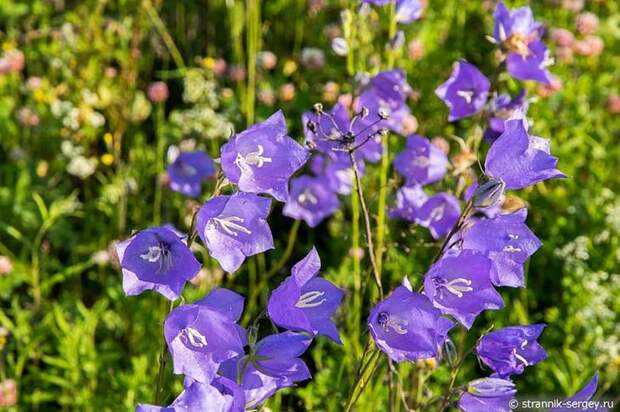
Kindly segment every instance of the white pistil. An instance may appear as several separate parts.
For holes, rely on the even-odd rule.
[[[414,166],[420,167],[424,168],[429,166],[430,162],[430,161],[429,157],[425,156],[416,156],[413,160],[412,162]]]
[[[178,334],[183,337],[193,346],[198,348],[202,348],[207,346],[207,341],[206,337],[197,330],[191,327],[187,327]]]
[[[526,366],[529,366],[529,364],[527,360],[524,357],[517,353],[516,349],[513,349],[513,353],[516,359],[517,359],[523,363],[525,367]]]
[[[273,158],[264,156],[263,157],[264,149],[262,145],[257,145],[257,151],[248,153],[244,156],[238,153],[234,163],[241,169],[245,169],[248,165],[256,166],[261,169],[265,163],[271,163]]]
[[[308,202],[314,205],[318,204],[318,200],[316,196],[311,192],[309,188],[306,188],[298,197],[298,202],[302,204],[308,203]]]
[[[240,224],[238,223],[244,223],[245,219],[237,216],[230,216],[221,218],[217,217],[213,217],[212,220],[218,224],[226,233],[232,236],[238,236],[239,232],[246,233],[244,234],[250,235],[252,232],[248,229]]]
[[[508,237],[513,240],[515,240],[519,238],[519,236],[514,234],[508,234]]]
[[[197,172],[196,168],[191,165],[184,163],[181,164],[182,173],[186,176],[193,176],[197,174]]]
[[[465,100],[467,104],[471,104],[474,94],[474,92],[472,91],[460,90],[456,92],[457,95],[461,97]]]
[[[409,323],[407,321],[397,318],[393,316],[389,316],[387,322],[383,326],[383,328],[387,333],[391,327],[397,334],[403,335],[407,333],[406,327]]]
[[[162,254],[162,249],[160,246],[156,245],[155,246],[151,246],[148,248],[148,252],[140,255],[140,258],[147,261],[152,263],[156,262],[161,258]]]
[[[438,221],[442,219],[445,211],[445,205],[441,205],[433,209],[430,214],[430,221]]]
[[[322,298],[326,293],[322,291],[310,291],[301,295],[299,299],[295,305],[295,307],[300,308],[310,308],[319,306],[326,301],[326,298]]]
[[[471,280],[463,278],[456,278],[442,285],[449,292],[455,295],[459,298],[463,297],[463,293],[472,291],[474,289],[470,285],[472,284]]]

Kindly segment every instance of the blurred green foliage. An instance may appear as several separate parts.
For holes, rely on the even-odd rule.
[[[387,35],[387,12],[377,7],[360,16],[354,1],[271,0],[260,2],[259,30],[249,36],[246,2],[236,0],[192,1],[130,0],[3,0],[0,4],[0,43],[5,54],[20,50],[25,60],[24,69],[0,74],[0,254],[10,258],[13,270],[0,277],[0,325],[9,331],[0,351],[0,378],[16,380],[20,410],[132,410],[137,402],[153,402],[166,301],[153,292],[130,298],[122,293],[120,272],[112,252],[112,243],[161,220],[188,231],[191,212],[197,203],[168,190],[163,183],[164,148],[171,144],[204,149],[216,158],[219,146],[233,130],[244,129],[254,107],[259,121],[280,107],[285,111],[292,136],[301,138],[301,114],[317,101],[334,101],[328,90],[351,91],[346,59],[332,53],[329,38],[340,31],[340,10],[352,11],[351,30],[357,26],[354,71],[376,72],[380,68]],[[552,69],[563,85],[555,93],[530,84],[532,132],[550,139],[561,168],[571,178],[541,184],[518,194],[529,205],[529,225],[545,244],[528,263],[528,289],[503,291],[507,309],[482,316],[467,339],[454,332],[455,343],[466,346],[491,325],[544,322],[549,325],[541,340],[550,357],[516,380],[521,394],[565,396],[577,390],[598,368],[602,387],[609,396],[620,393],[620,144],[620,115],[610,113],[606,103],[620,83],[620,6],[616,1],[586,1],[586,8],[600,18],[597,34],[606,46],[600,56],[562,58]],[[495,65],[493,45],[484,39],[492,27],[492,2],[430,1],[423,19],[403,27],[408,42],[396,57],[396,66],[405,68],[416,96],[410,103],[422,135],[451,137],[451,155],[459,156],[460,146],[452,140],[469,139],[479,133],[475,118],[448,125],[445,106],[434,96],[434,89],[448,76],[453,62],[463,56],[489,74]],[[355,285],[350,199],[343,199],[344,209],[314,231],[302,224],[286,266],[268,279],[263,276],[283,256],[292,220],[282,217],[277,205],[270,219],[277,249],[249,262],[234,276],[224,276],[202,247],[195,248],[206,268],[200,281],[186,289],[185,300],[192,301],[217,284],[248,295],[246,321],[261,312],[269,292],[286,274],[286,269],[315,243],[323,260],[323,275],[347,290],[372,294],[369,271],[362,264],[363,284]],[[363,350],[368,307],[349,293],[337,318],[345,346],[318,339],[306,356],[315,377],[301,388],[285,390],[265,405],[272,410],[340,410],[353,383],[356,364]],[[387,230],[384,283],[391,289],[406,275],[417,284],[437,247],[425,230],[394,221]],[[425,362],[398,367],[405,385],[417,397],[426,397],[448,380],[448,370]],[[559,0],[533,1],[534,14],[549,28],[560,27],[575,32],[575,13]],[[383,410],[387,397],[384,363],[358,403],[358,410]],[[370,166],[364,183],[371,211],[376,211],[379,189],[378,166]],[[274,52],[278,63],[270,69],[247,70],[255,48]],[[166,103],[152,103],[146,94],[149,83],[163,80],[171,90]],[[328,63],[318,69],[300,60],[306,47],[321,48]],[[165,399],[171,401],[181,389],[181,379],[166,370]],[[479,367],[471,360],[461,379],[481,375]],[[403,139],[390,136],[392,152],[403,146]],[[504,78],[506,89],[516,92],[520,85]],[[391,194],[400,182],[394,175],[388,181]],[[441,187],[455,189],[458,179],[450,178]]]

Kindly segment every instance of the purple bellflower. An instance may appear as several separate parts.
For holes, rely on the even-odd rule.
[[[450,110],[448,121],[455,121],[472,115],[479,112],[483,108],[486,103],[490,87],[490,82],[475,66],[463,60],[461,60],[456,63],[449,79],[437,88],[435,92],[438,97],[443,100]]]
[[[216,387],[208,383],[201,383],[196,381],[189,384],[179,396],[167,407],[163,407],[152,405],[139,404],[136,409],[136,412],[175,412],[198,411],[221,412],[241,412],[245,409],[239,407],[234,396],[220,392]]]
[[[417,221],[420,209],[428,199],[428,196],[420,186],[404,186],[397,191],[396,198],[396,204],[394,208],[390,209],[389,214],[390,218],[396,218],[405,220],[413,223]]]
[[[313,335],[320,335],[327,336],[335,342],[341,344],[337,328],[331,319],[340,304],[344,293],[332,283],[318,276],[321,264],[319,256],[314,246],[305,258],[292,267],[292,275],[283,281],[278,288],[273,291],[269,299],[267,308],[269,316],[276,325],[290,330],[307,332]]]
[[[485,256],[477,252],[466,250],[456,253],[448,252],[441,259],[431,266],[424,279],[424,294],[432,301],[433,305],[444,313],[451,315],[468,329],[471,327],[476,317],[484,310],[495,310],[503,307],[503,301],[501,295],[494,289],[491,279],[492,262]]]
[[[235,381],[239,373],[241,377],[240,385],[245,390],[246,408],[255,408],[280,389],[291,386],[297,382],[311,378],[310,372],[304,361],[299,358],[306,350],[313,339],[305,335],[288,331],[283,333],[268,336],[258,342],[253,350],[253,354],[246,356],[239,356],[224,363],[220,369],[220,374]]]
[[[432,303],[424,295],[413,292],[409,281],[405,278],[402,286],[397,287],[387,298],[380,302],[371,310],[368,322],[370,333],[376,344],[391,359],[397,362],[438,357],[440,353],[440,348],[446,340],[449,330],[454,326],[453,322],[442,316],[440,311],[433,307]]]
[[[127,295],[137,295],[146,290],[153,290],[173,301],[178,298],[185,283],[194,277],[199,271],[201,266],[180,236],[168,228],[162,227],[156,227],[143,230],[128,239],[117,244],[116,249],[123,275],[123,289]]]
[[[296,219],[302,219],[311,227],[315,227],[322,221],[333,214],[340,206],[337,195],[330,187],[328,182],[325,177],[300,176],[291,181],[291,195],[289,200],[285,205],[282,212],[284,215]]]
[[[175,191],[190,197],[198,197],[201,193],[201,187],[204,180],[215,175],[215,165],[212,159],[204,152],[200,151],[194,152],[185,152],[179,153],[175,160],[168,166],[167,171],[170,178],[170,188]]]
[[[460,410],[464,412],[486,412],[490,411],[497,412],[511,412],[514,408],[510,408],[511,402],[515,399],[516,391],[514,383],[507,379],[491,378],[476,379],[468,384],[467,389],[462,395],[458,404]]]
[[[556,168],[558,159],[550,154],[550,144],[548,140],[528,134],[524,119],[513,119],[505,122],[505,130],[502,134],[492,145],[486,157],[485,168],[487,175],[504,181],[506,189],[521,189],[535,184],[541,181],[552,178],[562,178],[566,176]]]
[[[525,367],[534,365],[544,360],[547,356],[545,351],[537,341],[546,325],[542,324],[524,326],[514,326],[506,327],[490,333],[482,337],[477,344],[476,351],[478,358],[495,372],[492,377],[506,378],[516,374],[522,374]]]
[[[187,377],[202,383],[209,383],[215,377],[220,365],[227,360],[243,354],[243,348],[246,342],[245,330],[235,323],[240,319],[243,308],[243,297],[227,289],[220,288],[214,290],[204,298],[194,303],[180,306],[171,311],[164,324],[164,334],[173,362],[173,369],[175,374],[183,374]]]
[[[546,84],[551,82],[550,74],[546,68],[553,63],[546,46],[539,40],[543,33],[542,25],[534,21],[531,9],[526,6],[509,11],[503,2],[499,2],[494,15],[495,19],[494,32],[495,42],[500,45],[507,54],[506,65],[508,72],[515,78],[521,80],[532,80]]]
[[[282,112],[278,111],[262,123],[257,124],[240,133],[233,136],[221,149],[221,164],[224,175],[232,182],[238,185],[241,191],[251,193],[266,193],[283,202],[288,199],[288,180],[308,159],[310,152],[287,135],[286,123]]]
[[[447,156],[427,139],[421,136],[415,135],[410,135],[407,139],[405,148],[394,160],[394,169],[405,178],[406,186],[419,185],[423,185],[439,181],[445,175],[448,164]]]
[[[396,14],[395,18],[398,23],[408,24],[420,18],[424,10],[424,5],[422,1],[418,0],[396,0]],[[389,4],[391,0],[361,0],[361,3],[373,4],[379,6],[384,6]]]
[[[431,234],[434,239],[438,239],[447,234],[456,223],[460,214],[460,206],[458,201],[455,197],[448,193],[437,193],[429,198],[420,208],[418,212],[417,223],[429,229]]]
[[[479,251],[490,258],[495,268],[491,280],[497,286],[524,287],[524,278],[523,265],[527,260],[542,244],[524,222],[527,216],[527,209],[524,208],[510,214],[499,215],[493,218],[476,220],[469,226],[463,229],[460,236],[460,248]]]
[[[593,397],[597,390],[598,382],[599,377],[597,372],[585,386],[574,395],[564,401],[566,405],[567,404],[573,402],[582,402],[589,401]],[[550,412],[567,412],[574,411],[574,408],[561,407],[559,408],[553,408],[548,411]],[[591,409],[580,409],[588,412],[593,411],[597,411],[602,412],[608,410],[597,406]]]
[[[238,192],[234,194],[218,196],[206,202],[199,211],[197,217],[197,230],[199,235],[208,249],[211,256],[218,261],[224,270],[231,273],[237,270],[241,265],[246,257],[261,253],[274,247],[272,235],[266,219],[269,213],[271,200],[254,194]]]

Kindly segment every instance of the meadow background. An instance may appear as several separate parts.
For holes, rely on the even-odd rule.
[[[187,232],[192,210],[202,199],[189,200],[167,188],[166,151],[169,145],[207,150],[214,158],[226,137],[282,108],[292,137],[302,141],[301,114],[319,100],[329,107],[340,94],[351,90],[351,73],[379,71],[387,37],[387,15],[378,7],[360,15],[354,0],[172,0],[1,0],[0,13],[0,406],[13,410],[132,411],[137,402],[153,402],[167,301],[153,292],[126,298],[121,287],[121,274],[111,245],[148,226],[169,222]],[[600,390],[612,399],[620,394],[620,39],[620,3],[612,0],[540,0],[531,2],[536,18],[544,23],[556,63],[551,70],[558,80],[553,87],[527,86],[538,102],[530,107],[534,134],[550,139],[561,170],[571,178],[541,183],[518,194],[529,206],[528,224],[544,244],[528,263],[527,289],[502,290],[508,307],[482,316],[474,332],[511,324],[548,323],[540,341],[550,357],[518,379],[519,394],[543,396],[574,394],[597,369],[601,374]],[[489,74],[494,68],[494,47],[484,37],[491,33],[493,1],[429,0],[423,19],[401,27],[407,39],[397,52],[395,66],[403,68],[414,91],[409,102],[420,135],[448,138],[453,165],[467,157],[453,136],[465,139],[481,131],[469,120],[449,125],[444,105],[433,92],[449,75],[452,63],[463,56]],[[287,269],[315,244],[321,256],[324,275],[348,291],[367,286],[354,284],[353,270],[367,271],[352,245],[361,240],[351,225],[351,198],[342,198],[343,206],[337,214],[313,230],[275,212],[269,217],[277,248],[247,262],[236,274],[226,277],[198,244],[195,249],[206,267],[184,292],[187,302],[198,298],[218,284],[246,295],[245,323],[263,309],[270,290],[288,275]],[[304,357],[315,377],[300,388],[284,390],[266,403],[264,410],[339,411],[351,386],[369,308],[348,296],[337,316],[345,346],[318,339]],[[394,288],[405,274],[418,284],[437,247],[425,230],[394,221],[387,231],[384,284]],[[344,30],[357,30],[356,68],[332,50],[331,41]],[[376,378],[358,402],[358,411],[381,410],[387,386]],[[364,181],[371,211],[375,214],[379,190],[378,165],[369,165]],[[581,34],[576,21],[582,12],[591,12],[600,20],[593,34]],[[183,380],[166,371],[166,405],[180,391]],[[449,372],[441,368],[423,384],[431,388],[446,382]],[[432,370],[435,364],[401,365],[407,383],[414,368]],[[574,32],[574,44],[565,47],[555,27]],[[391,135],[392,157],[404,144],[404,139]],[[391,205],[398,182],[393,174],[388,182]],[[477,364],[470,363],[462,377],[477,377]],[[341,10],[350,10],[351,21],[342,22]],[[511,7],[527,3],[510,0]]]

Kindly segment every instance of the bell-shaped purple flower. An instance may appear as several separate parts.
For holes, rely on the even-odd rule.
[[[318,276],[321,264],[319,256],[314,246],[305,258],[292,267],[292,275],[283,281],[278,288],[273,291],[269,299],[267,308],[269,316],[274,323],[280,327],[296,331],[304,331],[314,335],[322,335],[328,337],[337,343],[341,344],[337,328],[331,318],[339,306],[344,293],[332,283]]]
[[[232,182],[238,185],[241,191],[251,193],[266,193],[283,202],[288,199],[288,180],[307,160],[309,156],[309,151],[289,137],[284,116],[280,110],[261,123],[257,124],[240,133],[233,136],[221,149],[221,165],[224,175]]]
[[[549,84],[553,81],[551,75],[547,68],[553,64],[553,58],[551,57],[548,49],[542,41],[538,40],[530,43],[527,47],[527,54],[523,55],[518,53],[509,53],[506,59],[506,67],[508,72],[515,78],[519,80],[533,80],[545,84]]]
[[[171,311],[164,324],[164,334],[173,362],[173,369],[175,374],[183,374],[187,377],[202,383],[208,383],[212,381],[220,365],[227,360],[243,354],[243,348],[246,342],[244,329],[237,325],[243,309],[243,297],[227,289],[215,289],[203,299],[191,304],[180,306]]]
[[[246,405],[247,409],[255,408],[280,389],[291,386],[295,383],[311,378],[311,374],[303,360],[299,358],[306,350],[313,339],[305,335],[291,331],[268,336],[257,343],[254,349],[254,355],[237,357],[224,363],[220,370],[220,374],[230,379],[236,380],[239,373],[241,377],[241,387],[245,390]]]
[[[463,392],[458,404],[460,410],[464,412],[486,412],[490,411],[497,412],[510,412],[515,408],[510,406],[515,397],[517,391],[514,384],[510,380],[495,378],[482,378],[470,382],[467,387],[467,391]]]
[[[174,191],[190,197],[196,197],[200,195],[202,183],[208,178],[214,176],[216,171],[214,162],[205,152],[199,151],[193,152],[183,152],[179,153],[175,160],[168,166],[167,171],[170,178],[170,188]]]
[[[565,405],[569,405],[573,402],[581,402],[590,401],[595,394],[597,390],[598,382],[599,377],[597,372],[585,386],[574,395],[564,401]],[[575,410],[575,408],[561,407],[559,408],[553,408],[548,411],[550,412],[570,412]],[[597,405],[590,409],[580,409],[588,412],[592,411],[592,412],[596,411],[601,412],[607,411],[608,410]]]
[[[476,351],[478,358],[495,372],[493,377],[506,378],[516,374],[522,374],[525,367],[534,365],[544,360],[547,356],[545,351],[537,341],[546,325],[542,324],[524,326],[514,326],[506,327],[488,334],[482,337],[477,344]]]
[[[541,181],[552,178],[561,178],[566,176],[556,168],[558,159],[550,154],[550,145],[548,140],[528,134],[524,120],[519,119],[505,121],[505,131],[492,145],[486,157],[485,168],[487,175],[503,180],[506,185],[506,189],[521,189],[535,184]]]
[[[117,244],[116,249],[123,275],[123,290],[128,295],[136,295],[141,293],[145,290],[154,290],[171,300],[177,299],[181,293],[183,286],[199,272],[201,266],[179,235],[165,227],[156,227],[143,230],[128,239]]]
[[[490,87],[490,82],[475,66],[463,60],[461,60],[456,63],[449,79],[437,88],[435,92],[438,97],[443,100],[450,110],[448,121],[454,121],[467,117],[479,112],[483,108],[486,103]]]
[[[369,331],[377,346],[393,360],[397,362],[438,357],[440,353],[440,348],[446,340],[449,330],[454,326],[453,322],[443,316],[424,295],[413,292],[409,281],[405,278],[402,286],[397,287],[387,298],[377,304],[371,311],[368,321]]]
[[[198,411],[223,412],[243,412],[244,399],[239,399],[231,394],[222,392],[217,388],[215,384],[202,383],[195,381],[187,385],[182,393],[167,407],[162,407],[153,405],[139,404],[136,409],[136,412],[175,412]],[[243,397],[243,391],[236,395]],[[218,380],[222,380],[226,378],[215,378]],[[241,402],[241,407],[238,406]]]
[[[291,195],[289,200],[285,205],[282,212],[285,216],[304,220],[311,227],[315,227],[326,218],[334,213],[340,206],[337,195],[330,187],[325,177],[300,176],[291,181]]]
[[[460,235],[460,248],[479,251],[489,257],[493,263],[494,267],[491,280],[497,286],[524,287],[523,265],[527,260],[542,244],[524,222],[527,216],[527,209],[524,208],[510,214],[499,215],[493,218],[476,220],[470,225],[463,229]]]
[[[246,257],[261,253],[274,247],[272,235],[266,219],[269,213],[271,200],[267,198],[248,193],[239,192],[232,195],[224,195],[218,196],[206,202],[199,211],[197,217],[197,230],[199,235],[208,249],[211,256],[218,261],[224,270],[231,273],[237,270],[241,265]]]
[[[406,146],[404,150],[394,159],[394,169],[405,178],[406,186],[419,185],[423,185],[439,181],[445,175],[448,164],[447,156],[441,150],[431,143],[427,138],[415,134],[407,137]]]
[[[392,218],[402,219],[411,222],[416,222],[419,216],[419,211],[428,199],[428,196],[420,186],[404,186],[397,191],[396,198],[396,204],[394,208],[390,209],[389,216]]]
[[[429,229],[431,234],[434,239],[439,239],[448,233],[456,223],[460,214],[460,206],[458,201],[455,197],[448,193],[437,193],[429,198],[420,208],[418,212],[417,223]]]
[[[441,259],[431,266],[424,279],[424,291],[426,295],[433,303],[435,307],[440,309],[444,313],[451,315],[467,328],[471,327],[476,317],[484,310],[495,310],[503,307],[503,301],[501,296],[495,289],[491,281],[492,262],[484,255],[475,251],[465,250],[458,252],[448,252]]]

